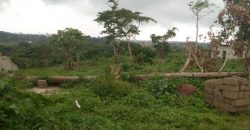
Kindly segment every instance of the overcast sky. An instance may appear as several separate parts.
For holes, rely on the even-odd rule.
[[[30,33],[55,33],[57,30],[66,28],[67,27],[71,27],[79,29],[85,34],[97,37],[97,36],[101,36],[100,33],[103,28],[94,21],[93,21],[96,17],[98,12],[109,9],[106,4],[107,0],[0,0],[0,30],[3,31],[15,32]],[[168,29],[174,26],[178,28],[177,37],[171,40],[185,41],[187,37],[191,37],[192,40],[194,40],[195,34],[195,21],[194,17],[188,7],[187,3],[192,0],[120,0],[120,7],[129,9],[134,11],[138,11],[143,13],[143,15],[151,17],[159,22],[155,23],[152,23],[141,26],[141,34],[135,38],[138,40],[148,40],[151,34],[155,33],[161,35],[165,33]],[[216,20],[218,12],[223,6],[223,0],[209,0],[218,6],[215,12],[211,14],[204,18],[201,22],[201,27],[200,31],[202,34],[206,34],[210,25]]]

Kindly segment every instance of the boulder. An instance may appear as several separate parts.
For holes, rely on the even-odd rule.
[[[187,84],[183,84],[177,87],[177,92],[182,96],[190,96],[194,94],[197,90],[197,88],[195,86]]]
[[[14,71],[18,70],[18,67],[12,62],[10,58],[6,56],[2,56],[0,52],[0,72],[3,72]]]

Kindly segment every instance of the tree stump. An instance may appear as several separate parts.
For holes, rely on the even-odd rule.
[[[113,65],[115,66],[111,66],[111,73],[115,78],[119,78],[120,76],[121,69],[120,65]]]

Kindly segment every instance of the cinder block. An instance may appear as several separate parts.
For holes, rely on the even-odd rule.
[[[250,91],[245,91],[243,92],[238,92],[239,96],[239,99],[246,99],[250,98]]]
[[[250,105],[250,99],[240,99],[235,101],[235,105],[238,106]]]
[[[214,100],[222,102],[224,102],[224,97],[222,96],[214,96]]]
[[[212,80],[208,80],[204,82],[204,85],[207,87],[214,88],[216,84],[220,83],[218,82],[222,80],[218,79],[210,79]]]
[[[228,99],[224,99],[224,102],[231,105],[239,107],[242,106],[246,106],[250,105],[250,99],[240,99],[236,100]]]
[[[235,104],[235,100],[226,98],[225,97],[224,101],[226,104],[233,105]]]
[[[214,92],[213,88],[209,87],[205,87],[204,89],[205,93],[213,94]]]
[[[225,98],[232,99],[239,99],[239,92],[223,91],[223,95]]]
[[[214,100],[214,95],[213,94],[205,93],[205,98],[211,99]]]
[[[250,91],[250,82],[248,81],[241,81],[240,86],[240,90],[243,91]]]
[[[245,99],[249,97],[245,97],[245,92],[238,92],[238,99]]]
[[[220,84],[214,87],[216,88],[213,89],[216,89],[228,91],[232,91],[239,92],[240,90],[240,86],[239,85],[235,86],[222,83],[223,84]]]
[[[213,106],[213,100],[209,98],[205,98],[205,101],[209,106]]]
[[[217,101],[213,101],[213,105],[220,110],[228,112],[237,112],[237,107],[236,107],[232,105],[227,104],[222,102]]]
[[[227,91],[238,92],[240,91],[240,86],[239,85],[237,86],[227,86]]]
[[[205,93],[205,98],[206,98],[218,101],[223,102],[224,101],[224,97],[223,96],[219,96],[213,95],[207,93],[206,95]]]
[[[240,79],[236,78],[231,78],[233,77],[229,78],[225,78],[223,79],[223,83],[228,86],[239,86],[240,84]]]
[[[249,111],[250,110],[250,106],[241,106],[243,107],[238,107],[237,110],[239,112],[245,111]]]
[[[214,95],[217,96],[223,96],[223,90],[219,89],[214,89]]]
[[[243,95],[244,100],[246,98],[250,98],[250,91],[245,91]]]

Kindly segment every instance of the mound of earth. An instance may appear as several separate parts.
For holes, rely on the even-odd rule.
[[[182,96],[190,96],[194,94],[197,90],[195,86],[187,84],[183,84],[177,87],[177,92]]]

